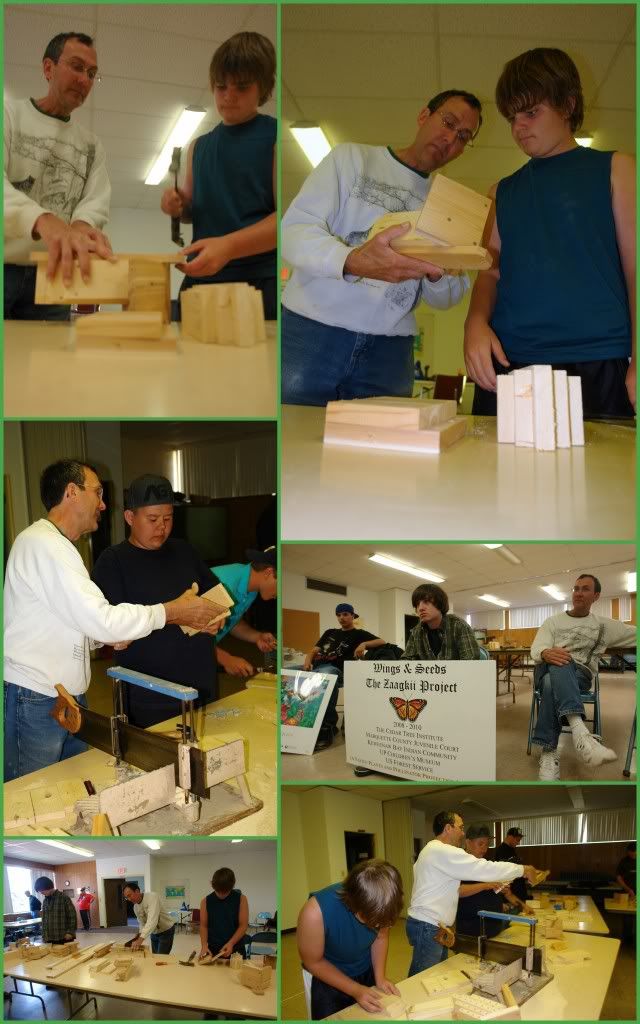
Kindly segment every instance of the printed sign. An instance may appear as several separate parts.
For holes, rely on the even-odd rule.
[[[390,662],[345,662],[344,695],[346,759],[351,764],[409,780],[496,780],[496,664],[488,661],[399,661]]]
[[[318,734],[324,718],[325,712],[335,685],[339,681],[335,675],[294,669],[283,669],[281,685],[281,752],[312,755]]]

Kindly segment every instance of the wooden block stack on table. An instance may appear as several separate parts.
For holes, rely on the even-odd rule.
[[[385,397],[329,402],[326,408],[324,438],[324,444],[345,445],[385,450],[423,453],[438,453],[462,437],[466,430],[465,418],[456,416],[457,406],[455,401],[422,400],[420,399]]]
[[[247,283],[230,283],[226,284],[196,285],[181,293],[182,332],[196,340],[209,344],[234,345],[248,347],[267,340],[262,293]]]
[[[514,443],[520,447],[532,447],[540,451],[553,451],[557,448],[565,448],[584,445],[584,433],[581,382],[579,377],[567,377],[566,371],[554,370],[549,365],[541,364],[514,370],[510,374],[497,376],[497,438],[499,443]]]

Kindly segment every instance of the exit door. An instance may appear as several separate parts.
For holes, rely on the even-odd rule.
[[[127,927],[127,911],[123,895],[123,889],[125,884],[125,880],[118,878],[104,878],[104,885],[105,910],[106,922],[106,927],[123,926]]]
[[[362,861],[370,859],[375,856],[374,847],[374,834],[362,832],[349,832],[345,831],[345,844],[347,867],[348,871],[356,864]]]

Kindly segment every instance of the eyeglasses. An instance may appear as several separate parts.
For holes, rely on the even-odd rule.
[[[78,485],[80,490],[90,490],[95,493],[99,500],[102,500],[104,492],[104,487],[100,486],[88,488],[83,485]]]
[[[93,83],[100,83],[101,79],[100,75],[98,73],[97,68],[85,65],[83,62],[78,59],[61,59],[60,63],[63,63],[75,73],[79,75],[85,75]]]
[[[444,127],[448,130],[454,132],[458,141],[464,146],[468,146],[473,149],[474,135],[469,129],[459,129],[456,121],[451,115],[437,111]]]

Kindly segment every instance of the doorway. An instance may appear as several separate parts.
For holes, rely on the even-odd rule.
[[[121,878],[103,878],[104,890],[104,903],[106,923],[106,927],[127,926],[128,922],[127,915],[127,908],[123,896],[123,889],[125,884],[125,880]]]
[[[375,856],[375,838],[374,834],[363,832],[349,832],[345,831],[345,846],[347,866],[348,872],[356,864],[362,861],[370,859]]]

